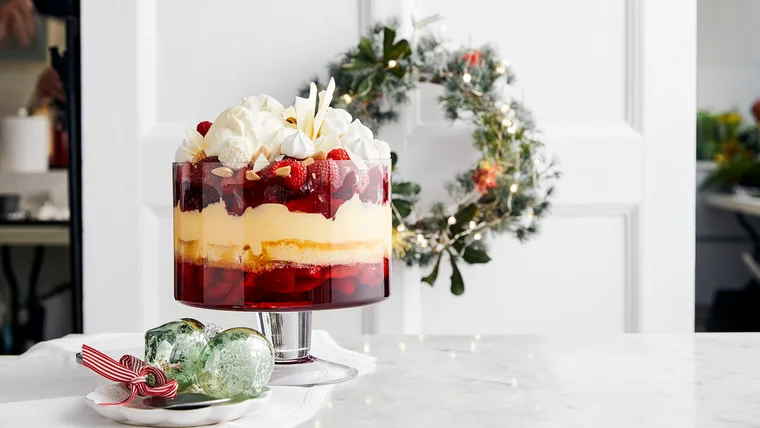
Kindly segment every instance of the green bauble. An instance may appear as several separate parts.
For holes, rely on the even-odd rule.
[[[198,383],[205,393],[214,397],[242,399],[256,397],[261,393],[271,377],[274,366],[274,350],[269,341],[257,331],[249,328],[240,327],[226,330],[219,333],[210,339],[202,353],[197,374]]]
[[[169,378],[177,381],[180,392],[193,385],[196,381],[195,377],[200,356],[207,342],[204,326],[201,322],[187,317],[177,321],[173,321],[147,331],[145,335],[145,363],[160,368]]]

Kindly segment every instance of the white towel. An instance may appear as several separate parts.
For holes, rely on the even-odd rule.
[[[118,359],[121,355],[129,354],[141,357],[143,352],[143,338],[141,334],[104,334],[100,335],[70,335],[63,338],[38,344],[21,356],[0,358],[0,412],[3,428],[50,426],[65,428],[72,427],[122,427],[124,426],[104,419],[85,405],[84,395],[110,382],[76,363],[74,354],[80,350],[83,342]],[[255,426],[259,428],[296,426],[311,419],[321,408],[329,396],[331,386],[304,388],[274,386],[272,397],[264,414],[258,414],[254,421],[245,418],[222,425],[226,427]],[[350,366],[358,370],[360,377],[375,369],[376,358],[344,349],[337,344],[326,331],[317,330],[312,333],[312,354],[319,358]]]

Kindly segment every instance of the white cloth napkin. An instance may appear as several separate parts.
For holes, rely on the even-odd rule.
[[[143,356],[143,336],[139,334],[103,334],[98,335],[70,335],[63,338],[38,344],[21,356],[0,358],[0,423],[3,428],[28,427],[123,427],[123,425],[106,420],[86,406],[84,396],[98,387],[108,384],[108,380],[77,364],[74,356],[85,342],[117,359],[125,354]],[[229,427],[287,428],[296,426],[310,420],[324,404],[331,390],[331,385],[308,388],[273,386],[273,394],[265,414],[250,418],[246,417],[220,426]],[[326,331],[317,330],[312,332],[312,354],[319,358],[350,366],[358,370],[360,376],[370,373],[376,366],[376,358],[344,349],[335,342]]]

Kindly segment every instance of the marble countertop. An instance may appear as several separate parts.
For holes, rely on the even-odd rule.
[[[377,336],[335,338],[341,346],[377,357],[378,363],[374,372],[334,387],[306,389],[277,387],[269,422],[256,417],[242,419],[222,426],[268,428],[294,425],[317,428],[348,427],[478,427],[554,428],[577,427],[603,428],[760,427],[760,334],[694,334],[686,335],[532,336]],[[0,357],[0,425],[4,427],[116,427],[123,426],[106,420],[88,409],[82,397],[108,381],[78,365],[73,356],[84,342],[117,356],[142,354],[142,333],[79,336],[75,335],[40,344],[21,357]]]
[[[481,427],[501,426],[520,427],[760,427],[760,334],[697,334],[693,335],[547,336],[375,336],[344,338],[337,341],[344,347],[376,356],[379,360],[376,372],[335,387],[326,405],[306,426],[320,428],[343,427]]]

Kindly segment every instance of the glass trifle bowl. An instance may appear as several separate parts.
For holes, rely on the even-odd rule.
[[[246,174],[254,171],[251,166],[240,168],[229,177],[214,174],[226,167],[212,158],[199,162],[174,163],[174,213],[175,299],[187,305],[212,309],[266,312],[286,312],[344,308],[379,302],[389,296],[389,267],[391,212],[389,201],[389,166],[387,161],[365,161],[366,168],[360,170],[349,160],[316,160],[306,168],[309,178],[299,189],[290,189],[283,184],[284,178],[274,173],[278,164],[305,163],[297,160],[276,161],[258,172],[259,180],[248,180]],[[338,188],[329,189],[333,174],[344,175]]]
[[[390,149],[387,143],[374,138],[372,131],[344,110],[330,107],[335,85],[334,80],[320,93],[312,82],[308,99],[299,97],[288,109],[268,95],[245,97],[241,104],[224,110],[213,122],[204,121],[189,129],[176,153],[173,167],[174,209],[175,299],[187,305],[208,309],[258,312],[260,331],[272,342],[275,352],[274,384],[311,385],[337,382],[356,376],[357,370],[311,357],[311,311],[353,307],[375,303],[389,297],[389,259],[391,252]]]

